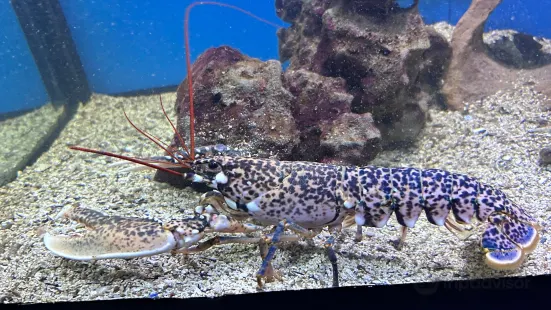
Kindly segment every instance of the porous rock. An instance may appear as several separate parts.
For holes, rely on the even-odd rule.
[[[260,152],[260,156],[276,153],[288,154],[298,141],[298,132],[291,111],[294,96],[283,87],[281,64],[273,59],[265,62],[244,55],[237,50],[227,46],[216,48],[212,48],[200,55],[192,67],[192,77],[194,92],[194,103],[196,138],[197,144],[202,145],[221,143],[247,151]],[[189,127],[189,106],[188,83],[186,78],[178,88],[176,106],[178,117],[178,131],[185,135]],[[173,145],[180,146],[176,136],[173,141]]]
[[[382,147],[399,142],[410,142],[415,140],[428,118],[427,107],[440,99],[438,84],[447,64],[445,60],[449,53],[447,41],[425,26],[417,10],[417,0],[410,8],[400,8],[395,1],[338,0],[276,0],[276,9],[278,16],[292,25],[288,28],[279,30],[280,61],[290,61],[287,71],[283,73],[279,62],[253,59],[228,46],[209,49],[199,57],[192,67],[194,94],[196,145],[221,143],[233,146],[260,156],[275,156],[281,159],[321,161],[363,165],[376,156]],[[178,89],[177,107],[179,132],[186,137],[189,129],[189,110],[188,81],[184,80]],[[180,146],[175,135],[172,146]]]
[[[380,140],[380,131],[374,126],[374,122],[370,113],[357,114],[357,113],[342,113],[324,132],[321,138],[321,146],[325,155],[322,161],[328,163],[350,165],[364,165],[374,159],[375,156],[380,150],[381,145]]]
[[[546,165],[551,165],[551,147],[547,146],[540,149],[539,154],[539,158],[538,163],[543,166]]]
[[[531,69],[551,64],[551,53],[545,51],[542,43],[538,41],[535,37],[526,33],[519,32],[512,30],[500,30],[487,34],[488,38],[485,42],[488,41],[488,48],[492,57],[505,65],[518,69]]]
[[[278,33],[280,44],[280,57],[282,62],[289,61],[289,70],[308,70],[324,76],[344,78],[346,85],[346,92],[353,96],[351,113],[371,113],[376,125],[383,130],[383,140],[396,139],[397,141],[408,140],[417,136],[409,134],[402,136],[394,134],[386,135],[384,133],[393,131],[387,127],[400,122],[411,127],[410,132],[419,133],[418,129],[423,127],[426,117],[412,118],[421,123],[411,123],[403,121],[405,108],[415,103],[410,100],[420,89],[416,86],[423,61],[423,55],[430,47],[431,42],[425,26],[417,9],[417,1],[410,8],[400,8],[395,1],[335,1],[327,0],[291,1],[276,1],[277,14],[292,25],[288,28],[280,29]],[[425,110],[418,106],[416,113],[424,114]]]
[[[351,107],[353,96],[347,92],[345,79],[338,77],[327,77],[304,69],[290,70],[286,72],[284,76],[285,85],[296,98],[292,110],[297,126],[301,133],[300,138],[301,142],[295,148],[292,155],[292,159],[299,160],[322,161],[331,161],[348,158],[343,162],[364,164],[379,153],[380,131],[375,127],[370,112],[361,117],[357,118],[360,122],[351,123],[347,121],[353,119]],[[361,153],[348,153],[351,139],[355,144],[354,148],[361,149]],[[329,135],[339,129],[343,133],[328,141],[323,141]],[[364,134],[359,134],[355,131],[364,131]],[[342,127],[348,125],[352,126],[347,129]]]
[[[226,46],[208,49],[200,55],[191,67],[191,78],[193,85],[193,97],[195,136],[195,147],[221,143],[261,157],[273,156],[278,157],[289,155],[299,140],[299,133],[292,115],[291,107],[295,97],[283,87],[282,68],[278,61],[272,60],[264,62],[244,55],[236,49]],[[182,148],[179,136],[189,141],[190,119],[190,110],[189,81],[187,77],[178,87],[175,105],[177,116],[177,129],[170,146],[174,148]],[[165,182],[177,187],[191,186],[200,191],[208,190],[207,186],[196,185],[166,172],[157,171],[153,180]]]
[[[198,58],[192,69],[192,79],[194,86],[194,103],[196,134],[196,145],[208,145],[218,143],[230,145],[263,157],[274,155],[280,159],[287,159],[321,161],[330,161],[348,158],[348,163],[352,162],[365,164],[379,152],[380,132],[374,125],[373,119],[368,112],[356,117],[351,116],[351,105],[354,97],[347,92],[346,81],[339,77],[328,77],[303,69],[289,70],[282,75],[280,62],[274,61],[263,62],[244,55],[232,48],[221,47],[208,50]],[[178,130],[181,136],[185,136],[189,126],[189,108],[188,81],[184,80],[179,88],[177,100]],[[347,131],[342,128],[350,125],[346,139],[335,139],[322,142],[323,137],[336,130]],[[178,147],[179,141],[176,135],[171,145]],[[355,154],[346,150],[358,150]],[[161,180],[159,173],[156,180]],[[350,147],[352,140],[355,146]]]

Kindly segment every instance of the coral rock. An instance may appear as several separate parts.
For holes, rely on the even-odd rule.
[[[504,64],[519,69],[531,69],[551,64],[551,53],[545,50],[544,46],[533,36],[525,33],[521,33],[513,30],[503,30],[499,31],[494,31],[488,34],[484,40],[488,45],[489,52],[495,59]]]
[[[196,137],[197,143],[203,145],[220,143],[238,147],[246,151],[262,151],[267,154],[277,153],[288,154],[298,141],[298,132],[290,109],[295,98],[283,87],[281,63],[272,60],[264,62],[244,55],[232,48],[224,46],[217,48],[211,48],[201,55],[193,65],[192,76],[194,87],[194,102]],[[177,99],[178,131],[184,135],[189,127],[189,101],[187,79],[179,86]],[[172,145],[179,145],[175,136]]]
[[[315,0],[297,2],[281,0],[276,2],[278,15],[291,23],[291,27],[278,30],[281,62],[289,61],[289,70],[307,70],[326,77],[336,77],[344,79],[346,92],[354,97],[351,106],[351,113],[371,113],[376,123],[386,127],[399,122],[404,126],[413,126],[408,132],[420,132],[416,129],[423,126],[425,118],[414,118],[422,123],[407,123],[403,120],[406,108],[419,90],[416,86],[424,54],[431,47],[431,41],[421,17],[417,10],[417,2],[411,8],[399,8],[395,1],[368,1],[349,0],[345,1]],[[415,134],[402,136],[394,134],[383,137],[383,140],[392,139],[404,140],[415,138]],[[423,108],[419,107],[416,112],[425,112]],[[389,128],[384,128],[384,132],[391,132]]]
[[[544,165],[550,165],[551,163],[551,147],[542,147],[544,148],[540,149],[538,163],[543,166]]]
[[[284,76],[286,88],[296,97],[293,107],[293,115],[300,130],[304,130],[316,126],[325,121],[332,121],[342,114],[350,112],[353,96],[347,92],[345,79],[326,77],[310,71],[301,69],[287,71]]]
[[[354,97],[347,92],[346,82],[343,78],[335,77],[328,77],[303,69],[289,70],[284,74],[285,85],[296,98],[292,109],[294,118],[301,133],[301,142],[296,147],[292,155],[293,160],[325,161],[327,157],[334,158],[348,158],[347,164],[352,162],[366,164],[369,158],[375,158],[380,148],[367,146],[380,142],[380,132],[373,125],[373,120],[369,112],[361,117],[353,118],[355,114],[351,113],[351,105]],[[356,122],[349,124],[351,128],[346,130],[346,135],[335,135],[330,132],[343,127],[353,120]],[[365,139],[365,137],[349,131],[355,128],[363,129],[369,137]],[[322,137],[330,135],[335,138],[322,142]],[[357,143],[351,148],[344,146],[350,144],[351,139]],[[354,152],[355,149],[361,149],[362,153]],[[340,155],[334,153],[346,152]],[[360,125],[361,120],[366,123]],[[344,137],[346,140],[337,140]]]
[[[325,155],[322,161],[330,163],[343,164],[363,165],[373,159],[380,150],[380,140],[381,136],[379,130],[374,126],[374,122],[371,114],[367,113],[362,114],[350,113],[344,113],[334,122],[325,131],[321,138],[321,145]]]

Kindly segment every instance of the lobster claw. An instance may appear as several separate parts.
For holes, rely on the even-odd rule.
[[[45,234],[43,241],[47,249],[56,255],[72,260],[89,261],[104,259],[127,259],[148,256],[169,252],[177,246],[178,242],[173,233],[165,228],[159,223],[153,220],[129,217],[109,216],[97,211],[75,206],[70,206],[61,211],[56,218],[64,217],[86,225],[86,233],[73,235],[53,235],[49,233]]]
[[[209,232],[243,233],[261,230],[262,227],[247,223],[243,224],[228,216],[218,213],[217,207],[224,207],[223,196],[216,194],[204,194],[201,198],[201,204],[196,208],[194,217],[177,220],[171,220],[164,224],[153,220],[133,217],[110,216],[97,211],[76,206],[70,206],[63,209],[54,219],[65,218],[84,224],[86,230],[83,234],[59,235],[45,234],[43,241],[47,249],[56,255],[67,259],[83,261],[91,261],[103,259],[126,259],[149,256],[165,253],[190,253],[202,248],[197,243]]]

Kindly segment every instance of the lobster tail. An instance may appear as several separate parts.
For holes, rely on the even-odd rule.
[[[407,228],[413,228],[423,210],[430,223],[445,227],[461,239],[466,239],[474,233],[478,224],[483,223],[487,225],[480,244],[485,252],[485,260],[489,267],[498,270],[512,270],[518,268],[524,260],[525,256],[535,250],[540,238],[540,226],[535,219],[507,198],[503,192],[466,175],[454,173],[438,169],[390,168],[362,167],[354,180],[354,186],[344,187],[353,194],[358,186],[355,182],[360,183],[361,195],[357,195],[358,202],[355,209],[355,223],[360,226],[383,227],[393,212],[400,225]],[[350,225],[351,218],[344,223]]]
[[[485,260],[488,266],[497,270],[512,270],[518,268],[525,259],[525,255],[531,253],[536,247],[540,239],[539,232],[539,225],[536,223],[528,223],[517,220],[508,215],[500,213],[489,215],[487,227],[482,236],[481,245],[486,253]]]

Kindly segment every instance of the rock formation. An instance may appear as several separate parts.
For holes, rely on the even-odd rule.
[[[426,107],[416,99],[419,94],[418,78],[425,60],[426,53],[431,47],[430,36],[418,12],[416,2],[409,8],[401,8],[393,1],[343,0],[336,1],[312,0],[305,1],[279,0],[275,4],[278,16],[292,25],[288,28],[280,29],[278,33],[280,44],[280,57],[283,62],[289,61],[288,71],[303,70],[313,72],[325,77],[336,77],[344,79],[346,92],[353,97],[350,107],[352,113],[371,113],[376,126],[381,131],[383,144],[414,140],[424,125],[426,118]]]
[[[505,66],[489,55],[488,50],[483,41],[483,32],[485,23],[490,13],[500,4],[501,0],[473,0],[469,8],[459,21],[453,33],[451,41],[452,51],[452,57],[445,78],[443,89],[449,108],[457,110],[464,109],[465,102],[478,100],[495,93],[499,90],[505,90],[512,87],[514,82],[524,80],[528,83],[534,84],[534,88],[551,98],[551,65],[528,69],[521,69]]]
[[[298,131],[291,111],[295,98],[283,85],[281,64],[274,60],[264,62],[251,58],[228,46],[223,46],[218,48],[212,48],[200,55],[192,67],[196,137],[197,145],[203,145],[221,143],[257,153],[262,156],[276,155],[280,154],[287,155],[298,142]],[[189,125],[189,107],[188,84],[186,79],[178,88],[176,106],[178,118],[178,130],[183,136],[187,136]],[[172,145],[178,145],[179,141],[175,138]]]

